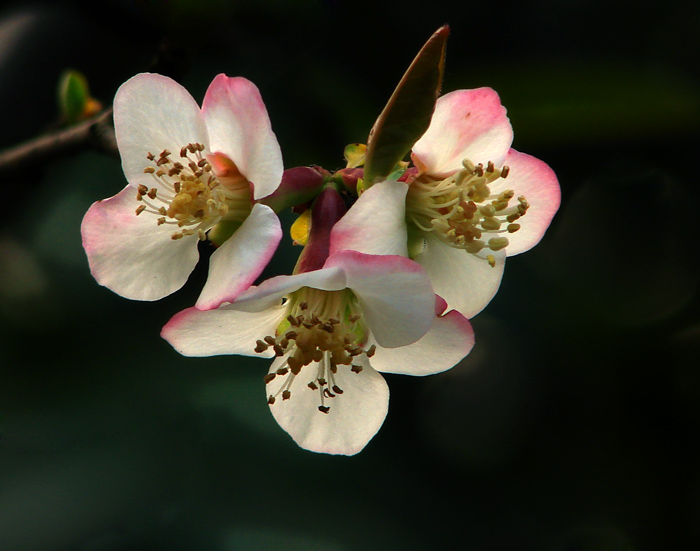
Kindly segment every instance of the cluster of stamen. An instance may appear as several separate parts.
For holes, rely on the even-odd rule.
[[[269,385],[278,377],[287,377],[277,391],[269,394],[268,403],[273,405],[280,396],[284,400],[291,399],[291,386],[304,367],[316,362],[317,368],[312,380],[307,384],[308,388],[319,393],[320,400],[319,411],[326,414],[331,410],[326,401],[344,393],[337,383],[335,378],[339,368],[349,368],[352,373],[359,374],[363,368],[359,359],[362,355],[368,358],[374,355],[376,348],[374,344],[366,350],[362,346],[367,331],[361,316],[357,311],[356,300],[350,291],[322,291],[305,287],[294,293],[290,300],[291,307],[288,315],[274,336],[267,336],[256,342],[255,352],[261,353],[272,347],[277,357],[287,357],[281,367],[265,376],[265,383]]]
[[[432,232],[450,246],[463,249],[495,266],[495,256],[491,253],[508,247],[509,240],[503,234],[517,232],[521,225],[515,222],[528,212],[529,204],[524,196],[519,196],[511,206],[515,194],[513,190],[508,190],[492,195],[489,185],[500,178],[505,179],[510,171],[507,165],[498,170],[491,161],[485,169],[482,164],[476,165],[466,158],[463,162],[463,168],[451,176],[442,180],[435,180],[426,175],[420,175],[410,183],[406,205],[408,219],[423,231]]]
[[[152,175],[156,185],[150,188],[145,185],[138,185],[136,199],[141,203],[136,210],[136,216],[146,212],[157,216],[157,225],[169,224],[178,227],[171,235],[173,241],[196,233],[201,240],[206,239],[206,231],[224,218],[231,218],[236,208],[244,210],[246,215],[250,210],[249,189],[232,190],[221,185],[207,159],[202,153],[205,149],[202,144],[191,143],[181,148],[179,155],[180,160],[173,161],[169,150],[163,150],[157,157],[149,152],[146,158],[154,165],[145,167],[144,173]]]

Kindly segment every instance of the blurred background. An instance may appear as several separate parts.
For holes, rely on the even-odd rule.
[[[203,262],[182,291],[157,303],[130,302],[97,285],[91,277],[78,234],[82,216],[93,201],[116,194],[125,183],[118,158],[92,151],[68,156],[1,181],[4,212],[0,225],[0,550],[5,551],[118,551],[416,550],[455,547],[472,550],[623,551],[690,549],[700,545],[700,465],[693,446],[700,434],[700,340],[697,201],[700,124],[700,3],[680,0],[654,3],[601,0],[455,3],[451,1],[354,2],[347,0],[122,0],[4,3],[0,9],[0,151],[57,126],[56,90],[61,72],[72,67],[86,75],[93,96],[109,107],[118,85],[136,73],[155,70],[179,80],[200,102],[211,79],[220,72],[248,77],[260,87],[288,167],[317,164],[331,170],[345,166],[341,154],[346,143],[366,141],[367,132],[414,55],[437,27],[450,23],[444,91],[492,85],[499,92],[515,129],[514,147],[545,160],[559,174],[563,205],[543,241],[532,252],[509,260],[499,295],[473,322],[478,342],[472,354],[450,372],[425,378],[387,376],[392,394],[389,415],[379,434],[355,457],[330,457],[301,450],[275,423],[266,406],[262,380],[268,361],[236,357],[182,358],[158,334],[174,312],[193,305],[207,273]],[[298,253],[287,236],[268,273],[288,273]]]

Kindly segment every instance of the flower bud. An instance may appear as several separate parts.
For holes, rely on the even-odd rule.
[[[339,170],[334,173],[333,178],[334,181],[341,185],[351,193],[356,196],[357,194],[357,181],[363,177],[364,172],[362,168],[345,168]]]
[[[330,233],[335,223],[342,218],[347,211],[343,198],[333,186],[328,186],[318,195],[311,208],[311,223],[307,242],[298,259],[294,274],[303,273],[315,270],[321,269],[329,255],[330,243]]]
[[[58,88],[58,103],[61,116],[64,122],[68,124],[72,124],[88,118],[98,113],[102,108],[101,103],[90,96],[88,83],[86,77],[80,72],[73,70],[67,70],[61,75]]]
[[[320,167],[313,166],[311,167],[296,167],[285,170],[280,184],[276,191],[267,197],[262,198],[259,202],[268,206],[278,213],[288,208],[293,208],[297,212],[302,212],[320,191],[323,185],[330,175],[326,170]]]

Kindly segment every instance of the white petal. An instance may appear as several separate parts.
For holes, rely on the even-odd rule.
[[[363,315],[372,333],[381,345],[387,347],[403,346],[416,341],[428,331],[433,321],[435,302],[435,296],[429,280],[422,268],[409,259],[398,256],[367,255],[353,251],[342,251],[329,257],[326,266],[341,266],[347,275],[347,287],[351,289],[359,299]]]
[[[336,376],[336,383],[344,392],[333,397],[324,399],[325,405],[331,408],[326,415],[317,409],[321,403],[319,390],[314,391],[305,385],[316,377],[317,364],[312,364],[303,368],[291,387],[291,398],[283,401],[280,395],[270,407],[272,414],[283,429],[288,432],[299,446],[310,451],[332,454],[353,455],[361,451],[382,425],[388,411],[389,389],[382,376],[366,363],[360,373],[354,373],[346,366],[341,366]],[[278,377],[266,387],[267,395],[275,392],[282,382],[282,377]],[[279,360],[273,364],[270,373],[280,365]]]
[[[451,310],[449,313],[437,316],[431,328],[426,335],[414,343],[403,347],[389,349],[381,347],[377,347],[375,355],[371,359],[373,367],[381,372],[421,376],[442,372],[451,368],[469,354],[474,345],[474,332],[468,320],[455,310]]]
[[[87,254],[91,272],[98,283],[127,298],[139,300],[157,300],[174,292],[183,286],[193,269],[199,257],[197,246],[198,236],[186,236],[178,240],[172,240],[173,226],[165,224],[158,227],[157,217],[147,212],[135,215],[136,208],[144,203],[136,201],[136,193],[130,185],[123,190],[113,197],[93,204],[84,217],[81,227],[84,248]]]
[[[197,308],[204,310],[215,308],[224,302],[231,302],[242,292],[250,287],[270,261],[282,237],[281,225],[277,216],[271,208],[261,204],[255,204],[249,216],[235,233],[211,255],[208,279],[196,304]]]
[[[492,268],[488,262],[462,250],[448,246],[432,235],[425,233],[426,247],[415,259],[426,271],[433,285],[434,292],[446,300],[450,309],[455,309],[467,318],[471,318],[480,312],[491,300],[499,288],[505,264],[505,251],[489,252],[496,258],[496,265]]]
[[[279,276],[266,280],[258,286],[254,286],[243,292],[234,303],[236,308],[240,310],[252,312],[264,310],[280,303],[284,296],[303,287],[310,287],[330,291],[336,291],[346,288],[346,277],[344,271],[337,267],[331,267],[289,276]]]
[[[211,83],[204,98],[202,110],[208,127],[212,152],[221,152],[228,156],[237,166],[240,171],[254,186],[254,199],[257,200],[274,192],[281,182],[283,171],[282,154],[276,137],[272,130],[268,114],[258,89],[253,83],[242,77],[229,77],[220,73]]]
[[[114,118],[115,132],[125,174],[131,185],[143,184],[152,188],[155,180],[149,175],[143,173],[143,168],[154,165],[145,157],[150,152],[157,156],[166,148],[173,153],[172,160],[178,160],[180,149],[189,143],[200,143],[207,146],[209,142],[207,130],[199,107],[187,90],[170,78],[155,74],[144,73],[133,77],[123,84],[117,91],[114,102]]]
[[[270,357],[275,353],[271,350],[259,354],[254,351],[257,340],[275,334],[275,330],[286,314],[286,307],[278,306],[262,312],[243,312],[235,310],[228,305],[218,309],[203,311],[191,307],[175,315],[163,328],[161,336],[183,355],[200,357],[227,354]]]
[[[440,97],[437,101],[435,110],[429,128],[413,147],[413,154],[427,169],[428,173],[437,176],[445,176],[462,168],[462,160],[467,158],[476,163],[482,163],[485,167],[489,160],[498,166],[502,165],[513,139],[513,133],[505,108],[501,105],[499,95],[489,87],[470,90],[457,90]]]
[[[341,220],[334,225],[331,234],[330,254],[343,250],[352,250],[368,254],[408,256],[407,245],[407,233],[405,213],[405,205],[408,185],[402,182],[386,181],[374,185],[363,193]]]

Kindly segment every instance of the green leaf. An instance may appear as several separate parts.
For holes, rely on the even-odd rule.
[[[77,122],[82,118],[90,99],[89,90],[86,78],[80,72],[73,70],[65,70],[61,76],[59,83],[58,95],[59,107],[63,120],[70,124]]]
[[[449,34],[449,26],[443,26],[435,32],[422,48],[407,70],[370,132],[365,161],[365,189],[373,184],[386,178],[428,128],[440,89],[443,75],[446,41]]]

